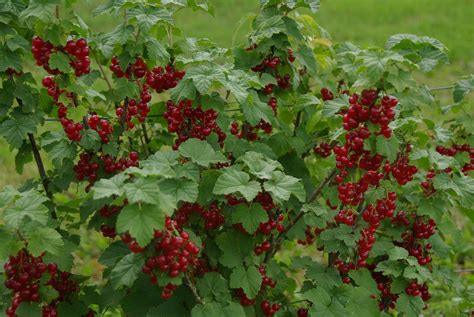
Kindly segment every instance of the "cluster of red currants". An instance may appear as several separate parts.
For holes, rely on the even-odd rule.
[[[146,74],[146,83],[153,89],[158,93],[161,93],[166,90],[171,89],[177,86],[178,82],[185,76],[185,71],[176,70],[172,65],[166,65],[164,69],[161,67],[156,67]]]
[[[415,297],[421,295],[421,297],[425,302],[429,300],[431,298],[431,294],[429,292],[428,287],[426,283],[421,285],[415,282],[411,282],[406,288],[405,291],[407,294]]]
[[[49,60],[52,53],[56,51],[56,49],[52,43],[48,41],[45,41],[41,38],[35,35],[32,40],[32,46],[31,50],[34,58],[35,58],[37,66],[41,66],[50,74],[59,74],[59,70],[55,69],[51,69],[49,66]]]
[[[323,158],[325,158],[331,155],[333,148],[330,144],[326,143],[322,143],[319,145],[314,147],[313,149],[314,153],[318,155]]]
[[[443,155],[453,157],[458,154],[464,152],[468,153],[469,155],[470,162],[464,164],[462,168],[462,172],[466,174],[466,176],[469,171],[474,170],[474,147],[470,147],[470,145],[468,144],[454,144],[453,146],[449,148],[441,146],[437,146],[436,149],[437,152]]]
[[[175,235],[174,231],[170,225],[164,230],[155,230],[154,237],[154,247],[155,255],[147,259],[145,265],[142,269],[143,273],[150,275],[152,284],[156,284],[158,280],[157,276],[154,270],[157,269],[172,278],[176,277],[185,272],[191,267],[195,266],[197,262],[197,257],[200,251],[199,247],[189,240],[189,234],[182,230],[179,235]],[[174,289],[171,287],[165,288],[162,293],[162,298],[166,299],[170,298]],[[168,220],[168,224],[172,223]]]
[[[79,181],[88,180],[89,184],[86,188],[87,191],[95,182],[98,178],[101,168],[108,174],[114,174],[123,171],[128,168],[133,166],[137,167],[139,165],[138,158],[138,153],[134,151],[129,153],[129,158],[122,158],[117,160],[109,155],[103,155],[97,156],[94,154],[85,152],[80,154],[80,159],[73,169],[76,174],[76,179]]]
[[[240,299],[240,302],[241,306],[251,306],[255,305],[256,301],[257,300],[248,298],[242,288],[239,288],[234,290],[235,294],[236,297]]]
[[[134,99],[129,100],[128,103],[125,102],[119,105],[116,109],[116,115],[120,123],[121,122],[126,123],[126,128],[132,129],[136,126],[132,121],[133,116],[137,118],[139,122],[143,123],[151,110],[148,104],[152,98],[148,88],[148,84],[143,84],[141,88],[140,101],[138,102]]]
[[[297,243],[304,246],[313,244],[316,238],[322,231],[321,229],[316,227],[313,230],[310,226],[306,226],[305,233],[306,238],[305,240],[299,239],[298,238]]]
[[[413,180],[413,175],[415,175],[418,171],[417,167],[409,164],[409,159],[407,154],[401,154],[398,158],[389,168],[385,166],[385,171],[391,171],[391,174],[400,185],[404,185]],[[409,152],[410,146],[407,146],[407,153]]]
[[[79,77],[81,75],[90,73],[90,67],[89,48],[87,42],[84,38],[81,38],[76,41],[72,40],[69,40],[64,48],[65,52],[75,57],[75,59],[70,61],[70,65],[74,68],[75,72],[75,76]]]
[[[260,265],[258,269],[258,270],[262,277],[262,282],[261,286],[260,291],[262,291],[266,288],[265,287],[275,288],[277,283],[276,280],[274,280],[267,276],[266,271],[266,269],[264,265]]]
[[[392,218],[396,207],[396,200],[397,196],[395,192],[389,192],[386,198],[377,200],[375,205],[369,205],[362,213],[362,219],[369,224],[369,228],[364,228],[361,232],[361,238],[358,242],[358,258],[357,267],[366,267],[367,265],[366,260],[375,242],[375,231],[379,226],[381,221],[386,218]]]
[[[328,88],[324,87],[320,90],[320,91],[323,101],[327,101],[332,100],[334,99],[334,95]]]
[[[81,76],[81,75],[90,73],[90,67],[89,48],[87,42],[83,37],[76,40],[69,40],[65,47],[55,47],[50,41],[45,41],[41,38],[35,35],[32,40],[32,53],[36,61],[37,66],[42,66],[49,74],[56,75],[60,73],[60,71],[56,69],[51,69],[49,65],[51,54],[57,51],[62,51],[73,57],[72,58],[69,63],[73,68],[77,77]]]
[[[181,227],[189,223],[190,219],[193,214],[199,215],[204,221],[204,228],[207,230],[212,230],[216,229],[220,227],[224,224],[225,220],[222,211],[217,202],[211,203],[207,209],[197,203],[189,203],[185,202],[177,209],[174,215],[175,220],[178,224]]]
[[[41,294],[40,289],[42,285],[50,286],[56,290],[59,295],[44,307],[42,315],[45,317],[57,317],[56,307],[58,303],[63,301],[68,300],[69,296],[80,291],[79,290],[76,282],[70,279],[70,273],[59,271],[55,263],[43,263],[43,255],[35,257],[29,253],[26,249],[22,249],[15,256],[10,256],[8,261],[4,264],[4,268],[6,276],[5,287],[13,291],[12,301],[10,305],[6,310],[6,316],[11,317],[16,316],[16,311],[22,302],[28,302],[41,303]],[[45,276],[45,274],[49,274],[49,278]]]
[[[335,220],[336,222],[345,224],[349,226],[353,226],[354,225],[356,220],[356,216],[352,210],[348,209],[344,209],[340,211],[339,212],[335,217]]]
[[[267,300],[263,300],[261,303],[261,308],[265,316],[272,316],[280,310],[281,306],[281,304],[277,303],[271,303]]]
[[[105,119],[101,119],[98,115],[94,114],[88,118],[88,123],[89,127],[97,132],[100,137],[103,144],[107,144],[110,140],[109,137],[113,132],[113,127],[109,121]]]
[[[180,144],[191,138],[196,138],[202,140],[206,139],[212,132],[216,133],[218,137],[218,141],[222,146],[227,135],[218,127],[216,121],[218,113],[212,109],[209,109],[205,111],[199,106],[193,109],[191,100],[183,100],[176,104],[175,104],[170,100],[166,103],[167,109],[163,116],[168,121],[168,131],[171,133],[177,133],[178,137],[173,146],[174,150],[178,148]]]
[[[135,63],[128,65],[125,71],[122,70],[118,56],[113,56],[111,60],[110,70],[113,72],[116,77],[120,78],[124,77],[128,79],[133,75],[137,78],[142,78],[146,75],[148,71],[146,63],[140,57],[136,58]]]
[[[255,141],[259,139],[258,132],[260,130],[267,134],[272,134],[273,128],[271,124],[267,122],[262,119],[257,125],[253,126],[247,123],[243,123],[241,129],[239,129],[239,125],[236,121],[231,124],[230,132],[238,138],[241,139],[245,139],[249,141]]]

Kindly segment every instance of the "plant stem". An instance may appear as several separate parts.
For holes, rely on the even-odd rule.
[[[102,77],[106,83],[110,91],[111,89],[112,91],[112,86],[100,62],[99,61],[97,56],[95,52],[93,51],[92,53],[97,64],[98,64],[99,69],[100,73],[101,71]]]
[[[28,133],[28,137],[31,145],[33,154],[40,176],[45,192],[47,196],[51,201],[53,200],[53,196],[49,188],[49,180],[47,176],[42,158],[34,136],[32,133]],[[52,215],[52,219],[57,219],[56,213],[53,210]]]
[[[204,302],[199,295],[197,291],[196,287],[189,277],[189,275],[187,274],[185,274],[185,279],[186,283],[190,289],[194,296],[196,300],[199,304],[204,304]]]
[[[299,127],[301,118],[301,111],[298,111],[295,123],[293,134],[293,136],[296,136],[297,128]]]
[[[274,245],[272,244],[273,248],[267,252],[273,255],[276,253],[280,247],[284,237],[291,228],[303,217],[305,213],[304,211],[300,211],[290,222],[285,228],[278,236]],[[328,176],[324,179],[307,200],[307,203],[311,203],[319,196],[326,185],[330,182],[337,172],[335,167]]]

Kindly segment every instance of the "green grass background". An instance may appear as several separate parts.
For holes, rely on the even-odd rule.
[[[451,85],[459,77],[466,74],[474,73],[474,0],[322,0],[320,12],[315,15],[317,22],[331,34],[334,42],[350,41],[360,45],[372,45],[383,46],[388,36],[399,33],[410,33],[434,37],[444,43],[450,50],[451,65],[441,65],[429,74],[417,74],[418,79],[432,87]],[[207,13],[182,10],[177,17],[177,26],[183,30],[183,35],[195,37],[207,37],[224,47],[231,47],[234,31],[242,18],[247,14],[258,11],[258,0],[211,0],[215,6],[215,16],[211,17]],[[29,178],[38,177],[34,163],[27,164],[22,175],[16,174],[14,160],[15,151],[11,151],[3,139],[0,139],[0,189],[6,185],[19,185]],[[473,224],[462,219],[457,222],[463,229],[462,241],[451,241],[451,245],[456,248],[456,257],[442,260],[443,265],[456,269],[473,268]],[[108,244],[96,234],[89,238],[90,233],[83,231],[82,251],[78,252],[76,262],[81,269],[82,274],[96,276],[99,270],[95,255]],[[76,2],[75,8],[91,27],[94,32],[111,30],[115,24],[113,18],[105,16],[94,17],[90,13],[101,1]],[[449,286],[437,284],[432,305],[436,312],[446,312],[445,316],[455,316],[456,299]],[[235,36],[237,43],[243,43],[248,26],[247,21]],[[463,278],[474,293],[474,275],[464,272]],[[445,102],[449,102],[449,92],[438,92]]]

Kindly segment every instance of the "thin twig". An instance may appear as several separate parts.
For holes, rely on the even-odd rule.
[[[111,89],[112,91],[112,86],[101,64],[98,59],[97,54],[93,51],[94,58],[97,64],[98,64],[99,69],[100,73],[101,71],[102,77],[106,83],[110,91]]]
[[[297,130],[298,126],[299,128],[301,117],[301,113],[303,112],[299,111],[298,111],[295,123],[293,134],[293,136],[296,136]]]
[[[194,296],[197,302],[201,304],[204,304],[204,302],[199,295],[197,291],[196,286],[192,283],[191,279],[190,279],[188,274],[185,274],[185,279],[186,283],[190,289]]]
[[[303,217],[305,213],[304,211],[300,211],[290,222],[285,228],[278,236],[275,243],[272,245],[272,249],[267,252],[273,255],[278,251],[285,236],[292,227]],[[313,192],[307,200],[307,204],[313,202],[321,193],[324,188],[332,179],[337,173],[337,169],[335,167],[331,172],[320,184]]]
[[[474,273],[474,269],[460,269],[458,270],[454,270],[455,273]]]

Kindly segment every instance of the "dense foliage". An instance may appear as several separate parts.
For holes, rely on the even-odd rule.
[[[471,213],[474,205],[474,160],[473,115],[464,111],[464,98],[474,87],[473,75],[457,82],[453,89],[453,104],[440,106],[428,87],[415,82],[414,71],[430,72],[438,63],[448,63],[447,47],[435,39],[405,34],[390,36],[384,48],[361,48],[351,43],[335,44],[308,12],[320,9],[318,0],[261,0],[261,13],[248,19],[252,26],[246,47],[220,48],[206,39],[185,38],[175,24],[172,15],[183,8],[212,12],[211,5],[191,0],[165,0],[150,2],[111,0],[93,12],[117,17],[117,27],[109,33],[92,33],[84,21],[60,0],[0,0],[0,75],[0,133],[16,153],[16,166],[19,173],[27,162],[35,160],[41,179],[16,189],[8,186],[0,193],[0,258],[3,263],[1,303],[7,316],[100,316],[112,312],[118,316],[388,316],[418,316],[431,297],[428,285],[435,275],[449,284],[457,280],[452,271],[432,264],[432,257],[446,257],[452,252],[443,239],[457,231],[452,212]],[[73,253],[79,248],[79,228],[100,231],[111,243],[98,260],[105,268],[100,283],[75,274]],[[430,119],[429,111],[445,113],[442,123]],[[469,298],[458,306],[469,315]],[[46,158],[52,162],[51,169],[44,168]]]

